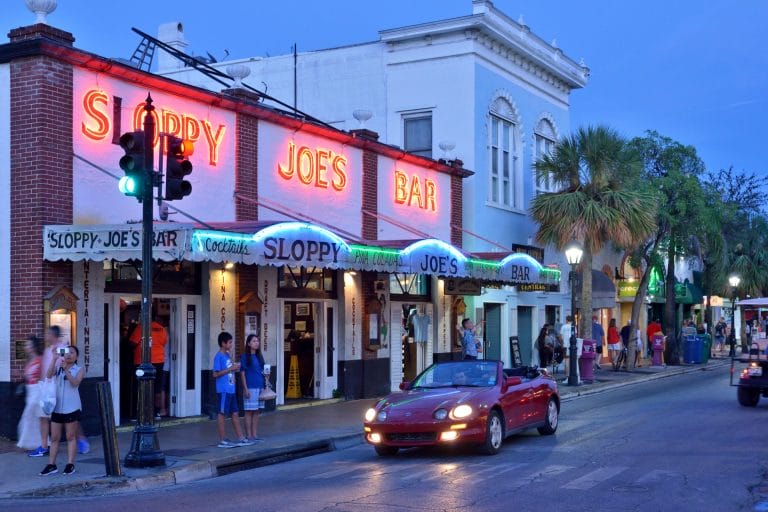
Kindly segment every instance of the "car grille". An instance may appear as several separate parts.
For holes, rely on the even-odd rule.
[[[402,442],[418,442],[435,441],[437,438],[437,434],[434,432],[420,432],[416,433],[392,433],[386,434],[387,441]]]

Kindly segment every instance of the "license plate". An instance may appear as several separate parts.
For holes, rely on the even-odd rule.
[[[748,370],[748,375],[753,376],[762,376],[763,372],[761,367],[749,367]]]

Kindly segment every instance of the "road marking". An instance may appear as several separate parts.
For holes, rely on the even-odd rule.
[[[604,467],[591,472],[561,487],[568,489],[587,490],[604,481],[616,475],[625,471],[629,467],[621,466],[614,467]]]
[[[400,465],[382,465],[368,466],[364,467],[369,471],[363,471],[359,474],[350,476],[351,479],[368,479],[372,476],[376,476],[389,475],[393,474],[416,467],[423,467],[423,464],[402,464]]]
[[[677,472],[665,470],[652,470],[637,480],[635,484],[645,484],[663,481],[668,481],[672,479],[681,477],[681,473]]]
[[[363,466],[353,465],[352,467],[348,467],[325,472],[314,475],[307,477],[310,479],[326,479],[331,478],[353,472],[358,471],[364,472],[371,466]]]
[[[569,466],[551,465],[553,466],[548,466],[543,469],[525,477],[518,478],[513,481],[512,486],[517,487],[521,487],[532,483],[567,471],[574,468],[573,466]]]

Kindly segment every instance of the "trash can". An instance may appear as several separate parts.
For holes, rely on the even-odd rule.
[[[684,351],[684,362],[691,364],[699,364],[701,361],[701,340],[695,335],[691,335],[683,337]]]
[[[594,381],[594,360],[596,356],[595,348],[596,346],[596,341],[589,339],[584,339],[582,345],[582,350],[581,355],[579,358],[579,370],[582,380],[589,382]]]
[[[663,335],[658,334],[653,336],[652,343],[653,356],[652,357],[652,366],[661,366],[663,363],[663,354],[665,346],[664,337]]]
[[[712,340],[710,334],[700,334],[696,336],[701,344],[701,349],[699,362],[704,364],[708,363],[709,358],[711,353],[712,345]]]

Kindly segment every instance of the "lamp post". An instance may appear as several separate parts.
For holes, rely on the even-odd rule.
[[[566,259],[571,267],[570,277],[571,295],[571,315],[572,319],[571,328],[571,333],[569,343],[569,369],[568,386],[578,386],[577,363],[576,317],[576,295],[575,291],[576,279],[576,267],[581,261],[583,253],[583,248],[578,242],[573,241],[566,246],[565,251]]]
[[[729,357],[735,357],[735,326],[736,304],[737,297],[736,290],[740,283],[740,277],[736,274],[729,276],[728,280],[732,290],[732,308],[731,329],[728,342],[729,346]]]

